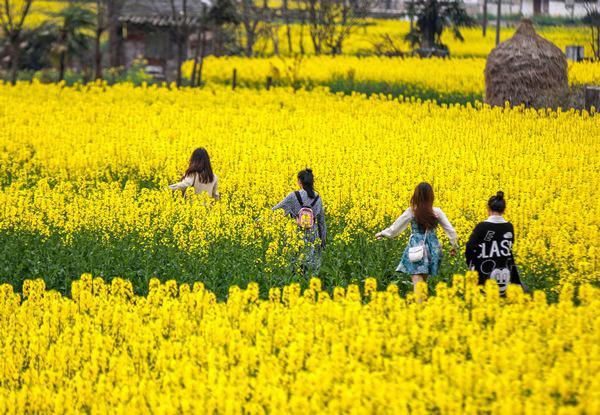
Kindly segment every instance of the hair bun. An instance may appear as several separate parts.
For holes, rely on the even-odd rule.
[[[499,199],[504,199],[504,192],[502,191],[498,191],[496,195],[496,198]]]

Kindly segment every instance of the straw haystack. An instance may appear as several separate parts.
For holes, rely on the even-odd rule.
[[[498,45],[488,56],[485,69],[485,75],[486,91],[485,102],[491,105],[504,106],[507,100],[512,105],[526,104],[526,106],[539,107],[556,106],[558,102],[568,91],[568,69],[566,57],[559,48],[536,33],[531,20],[523,19],[514,36]]]

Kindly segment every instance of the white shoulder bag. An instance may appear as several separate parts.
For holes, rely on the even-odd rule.
[[[408,258],[410,262],[418,262],[422,260],[425,256],[425,244],[428,231],[429,230],[426,230],[423,242],[422,244],[413,247],[409,247],[408,252]],[[409,243],[410,243],[410,239],[415,235],[413,234],[412,233],[409,239]]]

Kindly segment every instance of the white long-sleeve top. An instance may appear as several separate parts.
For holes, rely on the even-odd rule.
[[[216,175],[214,175],[213,181],[208,183],[202,183],[197,176],[197,174],[191,174],[186,176],[183,180],[177,183],[169,185],[169,188],[173,190],[180,190],[184,191],[188,187],[194,187],[195,193],[198,194],[202,192],[206,192],[212,197],[218,200],[220,196],[218,192],[218,180]]]
[[[378,235],[390,238],[394,238],[404,231],[408,226],[408,225],[414,217],[412,208],[407,208],[402,214],[392,225],[379,233]],[[433,210],[437,218],[440,225],[450,240],[450,241],[453,246],[457,246],[457,234],[444,212],[440,208],[434,207]]]

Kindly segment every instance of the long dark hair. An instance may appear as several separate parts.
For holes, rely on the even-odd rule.
[[[197,148],[192,154],[190,158],[189,165],[182,179],[189,175],[197,174],[198,178],[201,183],[210,183],[214,180],[214,176],[211,165],[209,154],[205,148]]]
[[[307,168],[298,173],[298,179],[301,183],[302,187],[307,193],[307,194],[312,200],[315,196],[314,185],[314,176],[311,169]]]
[[[496,195],[491,197],[488,201],[488,208],[493,212],[501,213],[501,214],[505,212],[506,206],[506,202],[504,198],[504,192],[500,191],[498,191]]]
[[[410,201],[410,202],[416,222],[427,230],[433,229],[437,226],[438,220],[433,210],[434,194],[432,187],[429,183],[423,182],[418,184]]]

